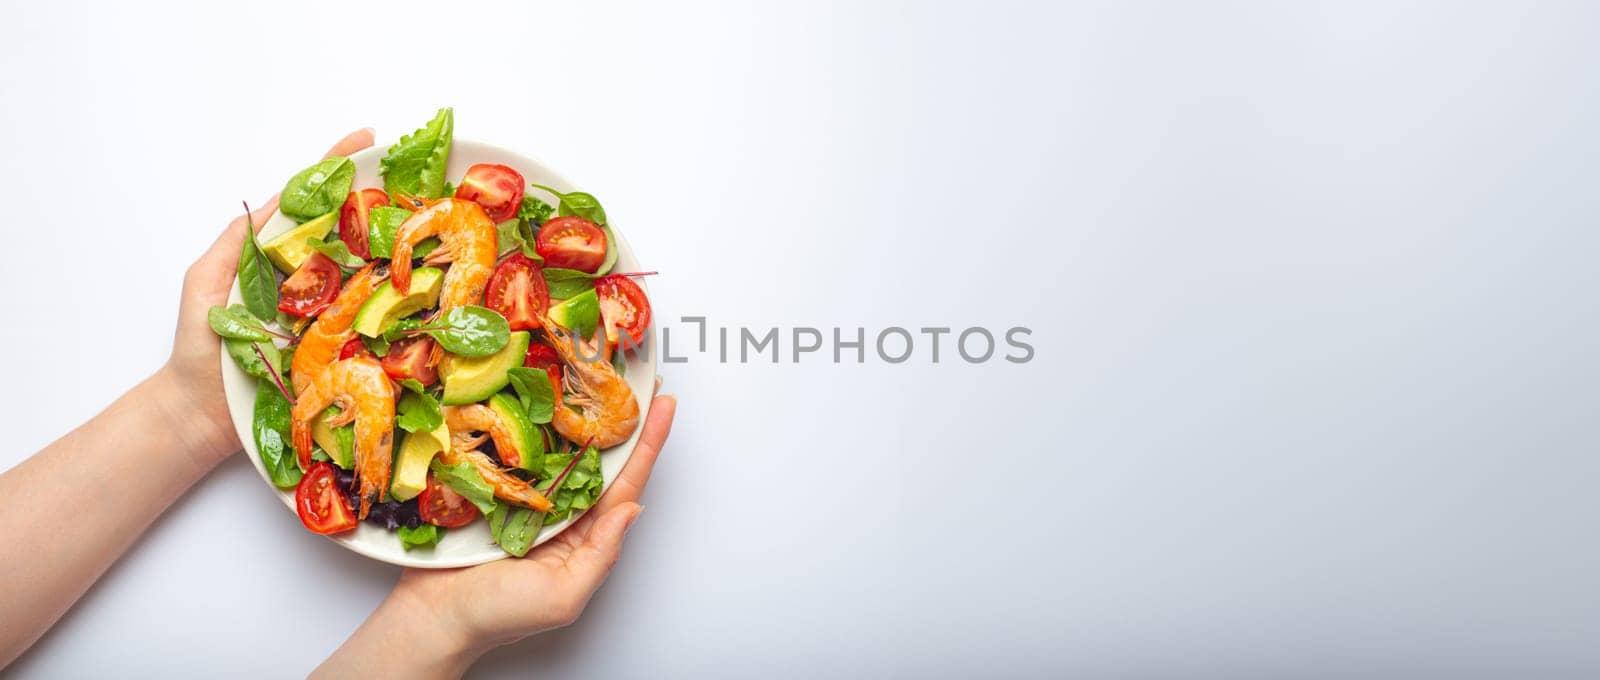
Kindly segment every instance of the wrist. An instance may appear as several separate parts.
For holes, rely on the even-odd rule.
[[[465,630],[426,601],[403,587],[397,587],[361,626],[319,670],[313,677],[348,677],[358,675],[383,675],[395,677],[460,677],[466,669],[493,646],[472,640]]]
[[[165,364],[134,390],[139,403],[150,405],[163,430],[175,438],[181,450],[193,463],[207,471],[240,447],[225,400],[219,390],[209,400],[189,389],[189,383],[169,364]]]

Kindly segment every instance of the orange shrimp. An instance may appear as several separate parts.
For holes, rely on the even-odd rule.
[[[471,435],[465,432],[457,433],[452,429],[452,446],[439,454],[440,460],[448,465],[466,462],[492,487],[496,496],[514,504],[547,513],[554,505],[530,483],[512,475],[496,464],[485,454],[476,450]]]
[[[396,389],[377,359],[359,355],[335,362],[326,368],[299,394],[291,412],[291,438],[302,466],[310,466],[312,444],[311,423],[330,405],[340,405],[341,413],[325,422],[334,427],[354,421],[354,468],[360,500],[358,519],[367,517],[372,502],[380,502],[386,497],[391,475],[393,430],[395,423]]]
[[[442,410],[445,421],[451,432],[487,432],[493,440],[502,463],[509,467],[519,467],[523,453],[518,446],[517,438],[503,422],[494,410],[481,404],[471,404],[462,406],[446,406]]]
[[[640,411],[632,389],[609,362],[599,358],[601,351],[577,353],[572,335],[543,316],[540,321],[550,342],[562,359],[567,368],[563,372],[563,383],[572,394],[563,397],[563,390],[557,389],[552,425],[561,436],[572,442],[587,442],[602,450],[625,442],[633,433],[640,420]],[[566,406],[576,406],[577,411]]]
[[[413,248],[423,240],[437,235],[442,244],[424,259],[427,264],[451,263],[444,277],[439,304],[440,313],[456,307],[481,304],[497,258],[497,228],[479,205],[470,201],[446,198],[433,201],[412,197],[402,199],[422,207],[401,224],[396,233],[391,264],[391,277],[395,288],[409,290]]]
[[[356,334],[351,328],[355,315],[362,305],[384,281],[383,273],[376,269],[376,263],[372,263],[352,275],[332,304],[319,315],[302,337],[292,358],[290,374],[292,385],[296,393],[303,391],[323,370],[334,362],[342,347]]]

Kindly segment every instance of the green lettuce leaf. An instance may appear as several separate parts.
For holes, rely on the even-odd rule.
[[[591,447],[583,451],[581,458],[568,475],[559,489],[545,494],[552,502],[554,507],[547,518],[547,522],[558,522],[567,518],[572,512],[587,509],[597,501],[603,488],[603,482],[598,449]],[[572,459],[572,454],[547,453],[545,457],[538,487],[543,491],[550,482],[554,481]]]
[[[435,458],[429,465],[435,477],[478,507],[481,512],[487,514],[493,511],[497,504],[494,498],[493,489],[469,463],[463,462],[452,465],[446,465],[439,459]]]
[[[442,197],[446,182],[445,175],[453,132],[453,109],[443,107],[427,125],[402,138],[388,149],[386,156],[380,161],[380,173],[384,178],[384,188],[390,193],[416,194],[430,199]]]
[[[442,536],[443,530],[432,524],[423,523],[415,527],[401,526],[397,532],[404,548],[408,551],[415,548],[435,546]]]

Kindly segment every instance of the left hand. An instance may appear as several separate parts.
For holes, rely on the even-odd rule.
[[[183,446],[200,464],[213,465],[241,447],[231,421],[221,380],[220,343],[209,327],[207,312],[211,307],[225,304],[234,281],[248,223],[243,215],[232,221],[210,248],[186,271],[172,353],[156,379],[163,393],[158,400],[181,426],[172,430],[184,439]],[[331,148],[324,157],[346,156],[373,145],[373,133],[369,128],[350,133]],[[258,231],[276,211],[278,200],[275,195],[249,216]]]

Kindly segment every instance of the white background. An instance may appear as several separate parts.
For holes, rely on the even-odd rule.
[[[85,419],[164,361],[182,273],[246,199],[259,203],[346,131],[369,125],[391,139],[454,105],[458,134],[528,152],[598,195],[647,268],[659,319],[705,314],[716,327],[1030,326],[1038,355],[1030,364],[929,362],[923,346],[912,362],[719,364],[712,355],[661,368],[680,415],[618,569],[577,626],[495,652],[475,669],[482,677],[1021,676],[1593,676],[1600,668],[1600,551],[1595,551],[1596,215],[1600,215],[1600,51],[1594,5],[1555,3],[1127,3],[1057,6],[999,3],[226,3],[6,3],[0,25],[0,177],[7,321],[0,323],[10,466]],[[198,485],[11,672],[28,677],[290,676],[305,673],[339,644],[387,592],[397,573],[304,532],[239,456]],[[86,488],[44,512],[117,512],[117,488]]]

